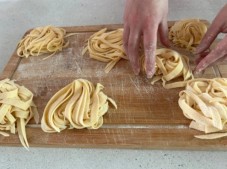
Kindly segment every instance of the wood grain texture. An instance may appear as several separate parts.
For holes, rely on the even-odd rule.
[[[178,105],[178,95],[182,88],[178,89],[167,90],[163,88],[160,82],[152,86],[149,80],[144,75],[136,76],[134,75],[129,62],[125,60],[121,60],[109,74],[104,73],[104,68],[106,64],[89,58],[88,53],[83,57],[81,53],[84,45],[89,36],[102,28],[107,27],[110,31],[122,27],[122,25],[101,25],[97,26],[64,27],[68,33],[79,33],[68,38],[70,46],[46,60],[42,60],[48,55],[44,55],[37,57],[31,57],[27,59],[20,59],[15,52],[6,66],[0,79],[7,77],[16,80],[18,84],[24,85],[34,93],[34,101],[38,107],[40,117],[42,117],[44,108],[50,98],[60,89],[75,79],[82,78],[89,80],[93,83],[102,83],[105,87],[104,92],[116,101],[118,106],[117,110],[110,108],[108,113],[104,117],[104,126],[97,130],[67,130],[60,133],[51,134],[45,133],[40,129],[40,124],[36,125],[33,120],[30,122],[26,132],[30,146],[51,147],[84,147],[127,148],[177,149],[227,149],[227,138],[209,141],[200,140],[193,137],[195,134],[199,134],[199,132],[188,128],[190,121],[184,117],[181,110]],[[12,135],[9,137],[0,136],[0,144],[6,146],[20,146],[19,140],[17,135]],[[202,75],[197,75],[197,77],[213,78],[218,76],[219,67],[209,67]],[[193,62],[194,58],[190,53],[178,48],[172,47],[176,50],[188,56],[192,67],[194,67]],[[169,22],[170,27],[174,22]]]

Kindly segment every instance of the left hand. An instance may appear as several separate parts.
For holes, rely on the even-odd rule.
[[[219,33],[227,33],[227,3],[220,11],[216,17],[215,18],[210,27],[209,27],[207,32],[203,38],[195,53],[197,55],[199,55],[199,59],[198,57],[197,60],[198,63],[195,70],[196,72],[200,72],[216,61],[220,59],[225,57],[227,54],[227,35],[225,36],[223,40],[221,40],[213,50],[207,54],[208,53],[206,53],[210,46],[216,38]],[[207,55],[204,57],[202,56]]]

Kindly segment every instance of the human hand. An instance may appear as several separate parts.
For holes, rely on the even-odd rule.
[[[227,35],[223,38],[211,52],[206,53],[212,43],[216,38],[219,33],[227,33],[227,3],[220,11],[213,21],[207,32],[203,38],[195,53],[199,57],[196,59],[197,65],[195,71],[198,72],[200,72],[216,61],[222,58],[223,59],[227,54]]]
[[[169,46],[168,33],[167,17],[168,11],[168,0],[126,0],[124,15],[124,29],[123,38],[124,46],[127,56],[128,56],[135,74],[138,75],[140,71],[140,64],[139,51],[140,41],[143,40],[144,49],[145,55],[145,66],[147,77],[150,78],[154,75],[155,71],[155,53],[157,42],[157,34],[159,32],[160,40],[164,46]]]

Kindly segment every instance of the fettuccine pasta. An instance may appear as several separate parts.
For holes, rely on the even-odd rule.
[[[33,100],[33,93],[24,87],[18,85],[8,79],[7,79],[0,81],[0,131],[1,129],[0,134],[4,136],[9,136],[9,134],[5,131],[8,131],[13,134],[18,133],[20,141],[25,148],[27,149],[29,146],[26,135],[26,131],[25,128],[27,123],[34,117],[36,122],[38,123],[39,118],[36,106],[35,105],[32,100]]]
[[[123,38],[123,29],[118,29],[114,31],[107,32],[107,29],[105,28],[101,30],[92,35],[88,40],[87,44],[82,53],[83,55],[88,51],[91,58],[95,59],[102,62],[106,62],[108,63],[105,68],[105,72],[108,73],[116,64],[120,59],[127,59],[125,52],[124,52],[122,36]]]
[[[105,88],[99,83],[95,86],[90,82],[83,79],[79,79],[74,81],[60,90],[50,99],[45,108],[43,116],[41,122],[41,127],[43,131],[48,132],[59,132],[67,128],[71,129],[73,128],[80,129],[84,128],[93,129],[97,129],[102,126],[103,122],[103,115],[108,111],[109,107],[109,101],[116,109],[117,107],[115,102],[101,91]]]
[[[156,82],[160,80],[162,80],[163,84],[163,87],[167,89],[180,87],[184,87],[185,86],[187,81],[191,79],[193,79],[193,75],[189,65],[189,60],[187,56],[182,55],[175,51],[170,49],[165,48],[161,48],[156,50],[156,55],[155,74],[153,78],[151,83],[152,85]],[[172,82],[175,78],[176,79],[180,77],[184,78],[182,82],[182,80],[177,82]],[[145,70],[145,66],[143,66],[144,71]],[[171,83],[167,83],[167,82],[171,82]]]
[[[217,78],[213,79],[198,79],[192,80],[188,82],[185,90],[181,91],[179,95],[180,97],[178,102],[181,109],[182,109],[183,113],[187,118],[192,120],[189,127],[207,133],[204,135],[196,135],[195,137],[202,139],[213,139],[222,137],[227,136],[227,123],[226,125],[227,119],[227,79],[223,78]]]
[[[185,20],[182,20],[175,23],[170,29],[169,34],[169,38],[175,45],[180,47],[185,48],[190,51],[195,51],[195,49],[200,43],[200,42],[207,31],[207,27],[203,22],[198,19],[189,19]]]
[[[43,27],[39,27],[34,29],[20,41],[18,45],[17,54],[18,56],[27,58],[30,56],[38,56],[42,54],[48,53],[52,53],[49,56],[45,58],[45,59],[53,55],[57,52],[68,46],[69,42],[65,41],[64,37],[65,38],[75,34],[66,34],[66,31],[62,28],[60,28],[52,26],[47,26]]]

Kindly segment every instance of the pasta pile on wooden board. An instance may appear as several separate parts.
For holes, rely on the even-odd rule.
[[[43,27],[39,27],[34,29],[19,42],[17,52],[18,56],[27,58],[30,56],[38,56],[42,54],[48,53],[52,53],[47,57],[45,59],[53,55],[57,52],[68,46],[69,42],[65,42],[64,38],[74,35],[75,34],[66,34],[66,31],[62,28],[60,28],[52,26],[47,26]]]
[[[118,29],[114,31],[107,32],[107,29],[105,28],[101,30],[92,35],[88,40],[87,44],[82,53],[83,55],[88,51],[91,58],[95,59],[99,61],[106,62],[108,63],[106,67],[105,68],[105,72],[108,73],[116,64],[120,59],[127,59],[126,55],[124,51],[123,44],[123,29]]]
[[[152,85],[156,82],[160,80],[162,80],[163,84],[163,87],[167,89],[180,87],[184,87],[185,86],[187,81],[191,79],[193,79],[193,75],[189,65],[189,60],[187,56],[182,55],[175,51],[170,49],[165,48],[161,48],[156,50],[156,57],[155,74],[153,78],[151,83]],[[175,82],[170,82],[173,81],[173,80],[179,78],[177,77],[181,77],[184,79],[181,81]],[[145,67],[142,68],[145,70]],[[169,82],[171,83],[167,83],[169,84],[166,83]]]
[[[169,38],[175,45],[180,47],[185,48],[190,51],[195,51],[195,49],[200,43],[200,42],[207,31],[207,27],[203,22],[198,19],[189,19],[185,20],[182,20],[175,23],[170,29],[169,34]]]
[[[227,136],[227,123],[226,125],[227,119],[227,78],[216,78],[214,79],[198,79],[192,80],[188,82],[185,90],[181,91],[179,95],[179,99],[178,103],[184,114],[187,118],[192,120],[189,127],[207,133],[203,135],[196,135],[195,137],[202,139],[213,139],[222,137]]]
[[[25,148],[27,149],[29,146],[26,135],[26,131],[25,128],[27,123],[34,117],[36,122],[38,123],[39,119],[37,109],[35,105],[32,100],[33,100],[33,95],[31,91],[24,87],[16,84],[12,81],[8,79],[5,79],[0,81],[0,133],[4,136],[9,136],[9,134],[5,131],[8,131],[13,134],[18,133],[20,141]]]
[[[74,81],[57,92],[49,101],[45,108],[43,116],[41,122],[41,127],[43,131],[48,132],[59,132],[67,128],[71,129],[73,128],[80,129],[84,128],[93,129],[97,129],[102,126],[103,122],[103,115],[108,111],[109,107],[109,101],[116,109],[117,107],[115,102],[101,91],[105,88],[99,83],[95,86],[90,82],[83,79],[79,79]]]

